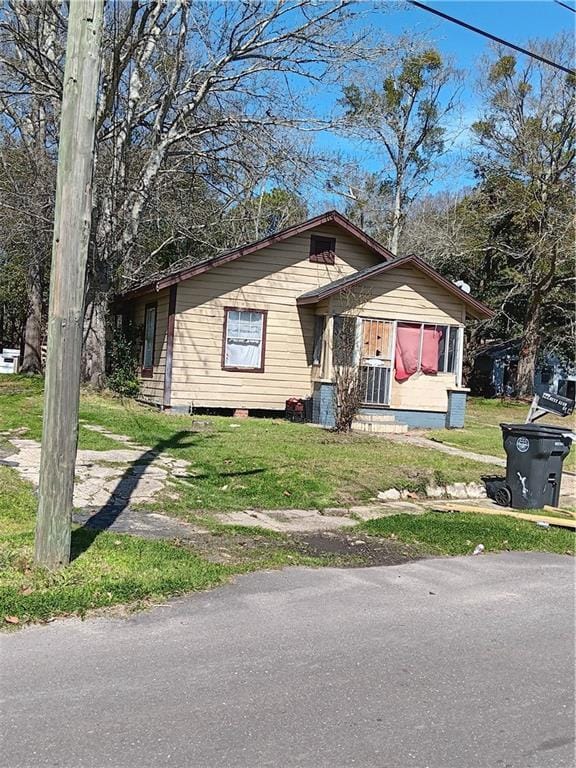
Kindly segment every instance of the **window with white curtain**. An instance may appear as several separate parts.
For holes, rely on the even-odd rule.
[[[229,308],[225,310],[225,324],[223,364],[223,369],[254,371],[262,372],[264,368],[264,357],[266,312],[252,309],[248,310]]]

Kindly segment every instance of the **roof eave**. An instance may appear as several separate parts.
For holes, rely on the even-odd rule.
[[[377,277],[383,273],[404,265],[413,265],[462,301],[466,306],[471,314],[478,319],[488,319],[494,316],[495,312],[481,302],[477,300],[442,276],[429,265],[417,256],[411,255],[397,258],[392,262],[383,263],[380,267],[366,274],[360,274],[356,280],[351,276],[349,281],[337,286],[320,288],[315,294],[309,295],[305,294],[297,298],[297,304],[301,306],[320,302],[367,279]]]

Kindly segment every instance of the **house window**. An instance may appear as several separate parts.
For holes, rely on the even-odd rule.
[[[422,324],[398,323],[396,339],[395,362],[396,373],[395,377],[397,381],[405,381],[415,373],[419,372],[429,375],[435,375],[439,373],[457,373],[459,353],[458,345],[459,331],[458,327]]]
[[[310,241],[310,254],[309,258],[311,262],[327,264],[333,265],[335,262],[335,253],[336,239],[322,236],[312,235]]]
[[[321,364],[323,340],[325,327],[325,316],[317,315],[315,318],[314,337],[313,344],[312,365],[317,366]]]
[[[142,376],[151,376],[153,371],[156,326],[157,304],[149,304],[145,307],[144,330],[144,334],[142,358]]]
[[[357,318],[352,316],[340,315],[333,317],[333,339],[332,350],[333,348],[332,360],[333,366],[350,366],[354,365],[356,359],[357,337]]]
[[[225,313],[222,368],[225,370],[253,372],[264,372],[264,367],[265,340],[267,311],[251,309],[225,308]]]

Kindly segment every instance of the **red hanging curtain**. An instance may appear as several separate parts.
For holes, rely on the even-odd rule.
[[[420,353],[421,333],[423,329],[422,350],[420,365],[420,370],[427,375],[434,375],[438,373],[439,344],[442,337],[442,331],[433,326],[426,326],[422,329],[419,325],[398,324],[397,328],[395,358],[395,379],[399,382],[405,381],[418,371],[418,366]]]
[[[423,333],[421,368],[422,372],[429,375],[434,375],[438,373],[439,343],[443,333],[434,326],[424,326]]]
[[[418,364],[420,344],[420,326],[398,324],[396,338],[395,361],[395,378],[399,383],[408,379],[418,370]]]

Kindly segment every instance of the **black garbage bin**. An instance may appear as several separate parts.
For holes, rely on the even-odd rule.
[[[561,484],[563,463],[571,448],[571,438],[566,428],[542,424],[530,423],[526,424],[501,424],[504,448],[507,454],[506,485],[497,492],[496,499],[500,504],[520,509],[536,509],[546,506],[558,506]]]

